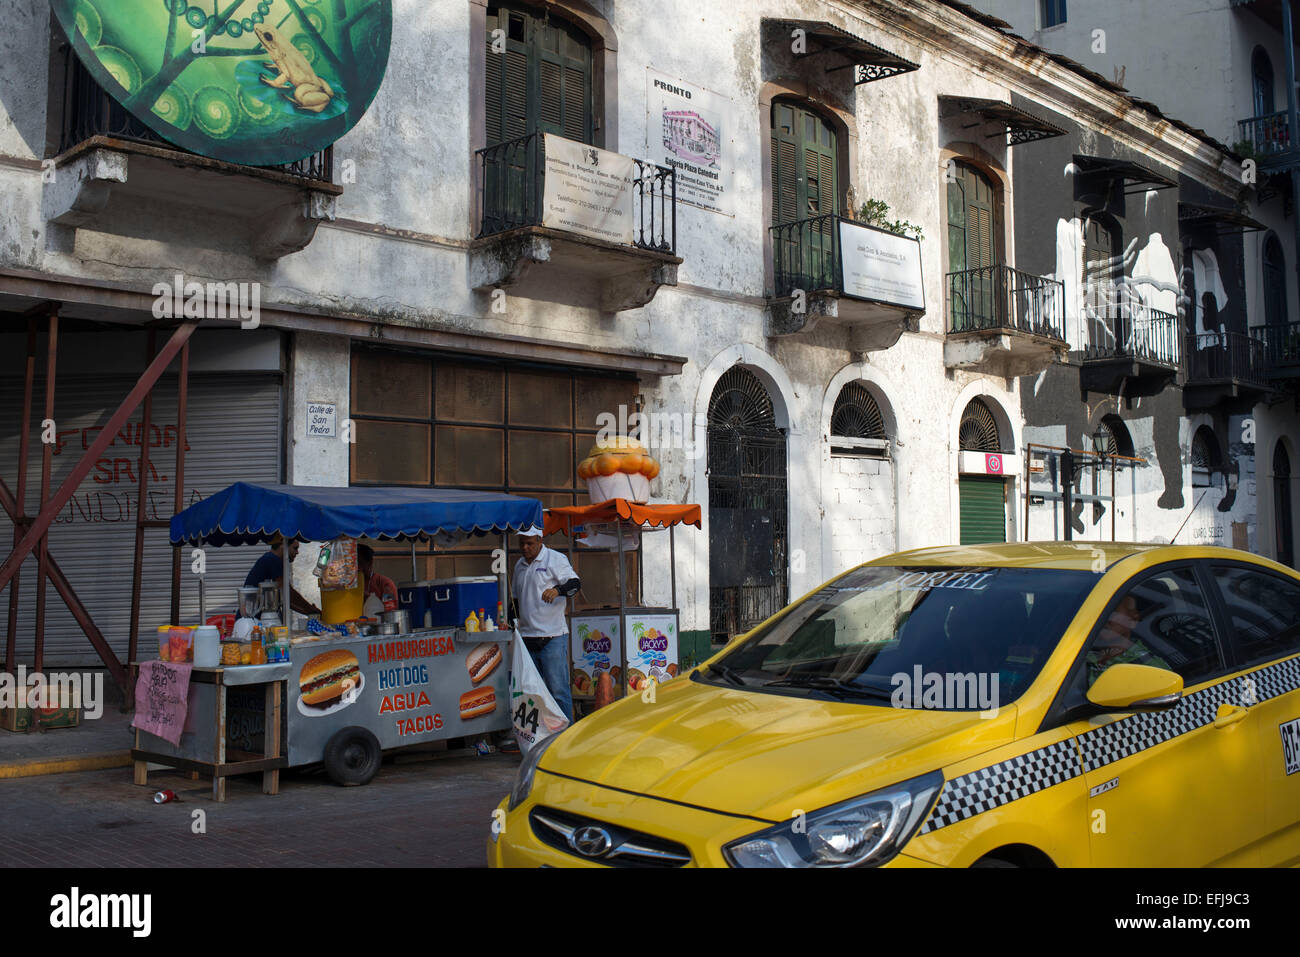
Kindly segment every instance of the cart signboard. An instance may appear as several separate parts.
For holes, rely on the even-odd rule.
[[[623,647],[618,614],[601,613],[597,614],[574,614],[570,623],[571,674],[571,691],[575,697],[593,697],[598,679],[602,672],[609,672],[617,688],[622,672]]]
[[[384,749],[451,738],[473,736],[509,727],[509,633],[499,633],[495,640],[447,629],[405,635],[323,639],[294,646],[287,689],[288,756],[290,767],[321,760],[328,739],[341,728],[357,726],[370,730]],[[337,678],[339,694],[321,702],[313,692],[330,683]],[[492,656],[476,675],[469,668],[484,655]]]
[[[678,629],[677,614],[673,611],[645,611],[629,608],[627,618],[628,639],[627,656],[628,693],[635,693],[644,689],[650,681],[661,683],[676,676],[678,668]]]

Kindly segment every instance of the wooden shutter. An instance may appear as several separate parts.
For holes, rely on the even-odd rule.
[[[1006,542],[1005,480],[979,476],[960,476],[959,481],[960,507],[960,544],[964,545]]]
[[[486,136],[488,145],[525,136],[532,131],[551,132],[586,144],[593,141],[592,92],[593,58],[589,43],[578,30],[558,20],[526,10],[517,10],[502,6],[490,8],[487,20]],[[500,54],[492,52],[492,31],[498,28],[506,31],[506,51]]]
[[[797,149],[794,143],[784,137],[780,137],[774,133],[772,137],[771,154],[773,193],[773,216],[775,225],[793,222],[801,218],[799,214],[799,188],[797,162]]]

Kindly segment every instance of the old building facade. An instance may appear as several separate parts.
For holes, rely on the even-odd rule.
[[[675,567],[685,652],[696,657],[847,567],[894,550],[955,542],[1064,538],[1189,540],[1189,529],[1218,525],[1268,554],[1256,527],[1254,460],[1232,445],[1244,418],[1237,389],[1188,402],[1187,333],[1212,326],[1190,302],[1186,273],[1222,284],[1216,315],[1235,330],[1246,256],[1231,223],[1197,221],[1184,206],[1232,206],[1242,166],[1218,141],[1152,111],[1113,85],[951,5],[931,0],[708,5],[640,0],[396,0],[387,78],[364,118],[327,152],[283,171],[240,167],[183,152],[125,121],[85,79],[43,0],[21,0],[0,54],[0,292],[4,475],[16,475],[26,355],[44,371],[50,304],[60,313],[54,486],[145,365],[149,328],[163,341],[173,327],[155,311],[158,283],[249,283],[260,298],[257,329],[208,318],[191,341],[184,503],[241,479],[319,485],[404,484],[511,490],[556,505],[587,501],[575,468],[603,424],[643,416],[660,469],[652,498],[704,506],[704,529],[677,535]],[[115,649],[125,649],[129,622],[118,596],[129,584],[139,499],[138,444],[127,431],[123,451],[96,464],[49,539]],[[562,144],[547,135],[606,152],[582,154],[634,180],[631,234],[605,240],[547,219],[541,205]],[[487,573],[493,557],[484,549],[382,554],[381,569],[400,579]],[[163,522],[174,507],[173,437],[159,429],[144,517]],[[670,552],[664,535],[647,534],[636,575],[648,604],[668,603]],[[162,532],[148,526],[144,565],[153,582],[141,621],[162,621],[171,555]],[[1196,495],[1231,470],[1193,463],[1187,453],[1203,425],[1216,430],[1214,453],[1237,462],[1234,501]],[[84,661],[90,653],[76,622],[55,602],[47,617],[48,660]],[[579,555],[588,605],[617,596],[609,556]],[[223,556],[207,571],[210,593],[232,594],[247,556]],[[174,425],[177,403],[164,378],[152,421]],[[37,513],[40,454],[28,458],[27,515]],[[19,655],[30,645],[31,597],[19,602]],[[906,237],[864,224],[884,204]],[[1077,477],[1062,482],[1061,451],[1080,452]],[[41,429],[43,376],[37,374],[30,428]],[[185,576],[179,602],[194,609],[194,580]]]

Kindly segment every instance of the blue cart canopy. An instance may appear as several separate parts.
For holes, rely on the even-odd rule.
[[[430,488],[384,487],[321,487],[282,485],[258,485],[239,482],[173,516],[170,523],[171,545],[196,544],[224,545],[270,543],[278,536],[301,541],[328,541],[338,537],[389,539],[423,537],[447,543],[473,535],[500,534],[543,525],[542,505],[536,500],[499,493]]]

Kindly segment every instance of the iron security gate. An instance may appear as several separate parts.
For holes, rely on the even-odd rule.
[[[709,408],[708,439],[710,580],[710,626],[713,642],[723,642],[763,621],[787,604],[788,487],[786,437],[776,426],[771,398],[753,373],[738,367],[726,372],[715,389]]]

